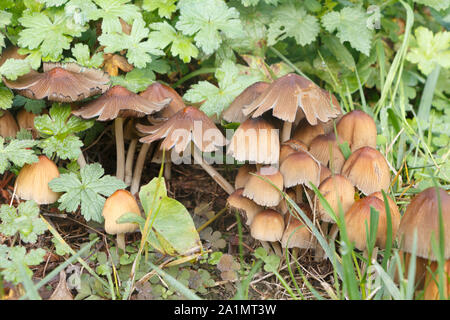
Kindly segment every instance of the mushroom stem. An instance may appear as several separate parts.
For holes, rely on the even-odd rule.
[[[123,181],[124,180],[125,172],[125,150],[124,146],[123,125],[123,118],[119,117],[118,116],[115,120],[115,125],[116,151],[116,157],[117,161],[116,176],[119,179]]]
[[[317,245],[314,259],[315,262],[319,262],[324,260],[325,258],[325,252],[323,248],[319,245]],[[326,238],[327,238],[328,232],[328,222],[323,221],[321,224],[321,228],[325,237]]]
[[[290,139],[292,127],[292,122],[285,121],[282,129],[281,142],[284,142]]]
[[[130,186],[132,179],[133,172],[132,174],[134,156],[137,144],[137,139],[132,139],[128,148],[125,164],[125,183]]]
[[[283,251],[279,242],[275,241],[276,242],[271,242],[273,248],[276,255],[280,256],[278,257],[283,257]]]
[[[125,233],[118,233],[116,237],[117,245],[118,248],[123,250],[125,253]]]
[[[143,169],[146,157],[147,154],[151,145],[154,146],[154,144],[150,144],[144,143],[141,148],[136,161],[136,165],[135,167],[130,190],[131,194],[133,195],[138,192]]]
[[[229,194],[231,194],[235,191],[233,186],[210,165],[203,161],[201,153],[195,145],[193,145],[193,151],[194,163],[198,163],[219,185],[220,186]]]
[[[166,181],[169,181],[171,178],[171,169],[172,163],[170,161],[166,161],[168,162],[165,162],[164,167],[164,177]]]
[[[84,156],[82,152],[81,152],[78,158],[77,157],[77,162],[80,167],[81,168],[85,167],[87,163]]]
[[[272,254],[274,252],[270,244],[270,242],[260,240],[261,243],[263,247],[266,251],[268,255]]]

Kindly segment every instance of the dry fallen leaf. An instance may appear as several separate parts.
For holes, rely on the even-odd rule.
[[[67,287],[66,279],[66,275],[64,270],[62,270],[59,275],[60,275],[60,279],[58,284],[55,290],[48,300],[73,300],[73,296],[72,295]]]

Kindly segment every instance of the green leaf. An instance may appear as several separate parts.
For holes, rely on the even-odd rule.
[[[146,28],[142,19],[136,19],[133,24],[130,35],[123,33],[103,33],[98,39],[101,45],[105,46],[104,52],[111,53],[127,49],[126,55],[128,62],[134,65],[138,68],[144,68],[146,64],[152,62],[152,55],[164,55],[164,52],[156,47],[154,42],[149,39],[142,41],[148,37],[150,31]]]
[[[165,183],[165,180],[162,176],[161,178],[155,177],[147,184],[141,187],[139,192],[139,196],[144,212],[146,216],[151,212],[155,212],[158,206],[158,204],[163,198],[167,196],[167,191]],[[156,195],[156,190],[158,192]]]
[[[33,200],[19,203],[17,209],[11,206],[11,207],[5,204],[0,207],[0,218],[2,222],[0,225],[0,233],[1,233],[7,236],[13,236],[19,232],[21,241],[29,243],[35,243],[38,235],[43,234],[47,229],[47,225],[43,222],[39,216],[39,207]]]
[[[342,43],[348,41],[352,47],[368,56],[370,52],[372,37],[372,32],[367,26],[367,17],[365,12],[361,8],[351,7],[345,7],[339,12],[329,12],[323,16],[321,22],[326,30],[331,33],[337,30],[336,34]]]
[[[28,73],[31,69],[29,62],[27,60],[17,59],[8,59],[1,65],[0,70],[0,75],[5,77],[10,80],[16,80],[18,77]]]
[[[8,109],[12,106],[13,100],[14,95],[10,89],[6,87],[2,84],[0,84],[0,109],[4,110]]]
[[[35,114],[39,114],[43,111],[42,110],[46,108],[46,105],[44,100],[38,100],[30,99],[20,95],[16,95],[13,101],[13,105],[14,107],[18,106],[22,106],[27,110],[25,111],[31,112]]]
[[[170,19],[173,12],[175,12],[177,8],[175,4],[177,0],[144,0],[142,7],[144,10],[153,11],[158,10],[158,15],[165,18]]]
[[[320,28],[317,18],[311,15],[307,14],[306,10],[300,6],[295,2],[289,2],[279,6],[274,10],[272,22],[269,24],[268,35],[268,44],[273,45],[279,41],[283,40],[289,37],[293,37],[299,45],[304,46],[313,42],[316,38],[319,32]]]
[[[65,61],[71,62],[75,62],[81,65],[91,68],[98,68],[103,62],[103,54],[100,52],[95,53],[91,58],[89,47],[86,45],[81,43],[77,43],[72,49],[72,54],[75,59],[69,58],[65,59]]]
[[[55,6],[57,7],[62,5],[66,3],[69,0],[39,0],[39,2],[43,3],[48,7]]]
[[[422,26],[415,29],[415,42],[413,38],[410,52],[406,55],[406,59],[411,62],[418,65],[419,70],[424,74],[427,75],[431,73],[437,64],[445,68],[450,68],[450,32],[447,31],[439,32],[435,34],[430,30]]]
[[[2,275],[4,280],[17,284],[24,281],[24,279],[20,272],[20,266],[25,267],[25,274],[30,280],[33,273],[28,267],[40,264],[45,259],[43,259],[46,252],[45,250],[40,248],[30,250],[27,254],[25,247],[17,246],[9,248],[4,245],[0,245],[0,272]]]
[[[39,116],[35,118],[35,127],[44,139],[40,140],[39,144],[45,154],[50,157],[55,153],[62,159],[69,159],[73,160],[77,159],[81,151],[83,144],[79,137],[72,134],[86,130],[93,126],[94,122],[93,120],[83,120],[77,117],[71,116],[71,109],[70,105],[66,105],[55,103],[50,110],[48,115],[46,114]]]
[[[337,59],[339,62],[343,63],[344,66],[353,71],[355,70],[356,66],[355,60],[351,54],[343,44],[334,36],[327,35],[322,37],[323,40],[326,46],[333,54]]]
[[[12,14],[8,12],[4,11],[0,11],[0,29],[4,29],[7,25],[11,23]],[[4,46],[5,48],[5,36],[4,34],[0,32],[0,55]]]
[[[64,194],[58,199],[59,205],[58,209],[70,212],[75,212],[80,205],[81,207],[81,213],[87,221],[93,220],[100,223],[103,222],[102,211],[105,199],[117,190],[126,188],[125,183],[117,178],[107,175],[103,176],[105,171],[99,163],[85,165],[80,171],[80,177],[73,173],[61,174],[59,178],[56,178],[49,182],[49,187],[56,192],[61,192]]]
[[[223,110],[227,108],[234,99],[246,88],[257,81],[262,80],[262,75],[257,73],[257,75],[241,73],[239,66],[234,64],[231,60],[225,60],[215,73],[215,76],[218,81],[218,87],[207,81],[201,81],[198,83],[191,86],[191,89],[188,90],[183,97],[186,100],[193,103],[198,103],[203,102],[200,109],[209,116],[216,114],[217,116],[221,114]],[[248,70],[248,68],[241,66],[241,69]]]
[[[443,10],[448,8],[449,6],[450,8],[450,0],[414,0],[414,2],[432,7],[433,8],[436,10]]]
[[[84,29],[79,25],[70,22],[63,11],[59,10],[54,15],[46,14],[43,12],[27,14],[18,19],[24,28],[19,34],[18,44],[22,47],[26,47],[30,49],[35,49],[39,48],[43,56],[47,56],[52,60],[58,60],[64,49],[69,49],[73,37],[79,37]]]
[[[74,22],[79,25],[83,25],[93,18],[93,14],[97,9],[96,5],[90,0],[71,0],[65,4],[64,8],[66,16],[73,19]]]
[[[176,28],[186,35],[191,36],[195,35],[194,37],[197,47],[201,48],[207,55],[214,53],[219,47],[225,38],[238,38],[242,30],[241,22],[239,19],[239,12],[234,8],[229,8],[224,0],[181,0],[178,5],[180,12],[180,16],[179,20],[176,24]]]
[[[38,159],[34,152],[31,148],[37,144],[37,141],[31,140],[11,140],[8,145],[4,146],[4,139],[0,136],[0,174],[2,174],[10,167],[11,163],[17,166],[22,167],[26,163],[33,163],[38,161]]]
[[[153,43],[154,42],[156,47],[162,49],[166,47],[171,43],[171,52],[173,56],[179,56],[181,60],[186,63],[190,62],[192,57],[197,59],[198,53],[198,49],[192,44],[191,39],[180,34],[176,32],[176,30],[170,25],[165,21],[163,22],[153,23],[148,26],[153,30],[156,30],[151,32],[149,37]]]
[[[128,4],[132,0],[93,0],[100,8],[92,12],[91,16],[93,20],[96,20],[102,18],[102,32],[105,33],[114,33],[112,32],[121,33],[122,31],[122,27],[118,18],[122,18],[126,22],[131,24],[133,20],[138,19],[143,19],[140,13],[138,7],[132,4]]]

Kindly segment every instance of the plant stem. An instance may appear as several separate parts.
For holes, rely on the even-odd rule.
[[[195,145],[193,145],[193,151],[194,163],[198,163],[219,185],[220,186],[229,194],[233,193],[235,191],[233,186],[210,165],[203,161],[201,153]]]
[[[134,156],[137,144],[137,139],[132,139],[128,148],[125,164],[125,182],[128,186],[129,185],[131,184],[133,172],[132,173]]]
[[[215,73],[216,69],[217,68],[201,68],[190,73],[183,77],[179,80],[173,85],[172,84],[172,88],[176,88],[186,81],[196,76],[203,74],[211,73]]]
[[[124,180],[125,172],[125,150],[124,146],[123,127],[123,118],[119,117],[118,116],[115,120],[115,125],[116,151],[116,157],[117,161],[116,176],[119,179],[123,181]]]
[[[153,146],[155,144],[150,144],[144,143],[141,148],[136,161],[136,165],[135,167],[130,190],[131,194],[133,195],[138,192],[143,169],[145,162],[146,156],[148,152],[151,145]]]

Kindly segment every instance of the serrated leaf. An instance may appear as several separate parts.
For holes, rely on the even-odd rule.
[[[4,110],[8,109],[12,106],[13,100],[14,95],[10,89],[0,84],[0,109]]]
[[[352,47],[368,56],[370,52],[372,37],[372,32],[367,26],[367,20],[366,13],[361,8],[351,7],[345,7],[339,12],[330,12],[324,15],[321,20],[322,24],[327,31],[331,33],[337,30],[336,36],[340,39],[341,43],[348,41]]]
[[[71,62],[75,62],[81,65],[91,68],[98,68],[103,62],[103,54],[100,52],[95,53],[91,58],[89,47],[86,45],[81,43],[77,43],[72,49],[72,54],[75,59],[69,58],[65,59],[65,61]]]
[[[288,37],[293,37],[299,45],[304,46],[313,42],[316,38],[319,32],[320,28],[317,18],[311,15],[307,14],[306,10],[294,2],[288,2],[288,3],[281,5],[274,10],[274,16],[271,23],[269,24],[268,35],[268,44],[273,45],[279,41],[283,40]]]
[[[59,205],[59,209],[69,212],[75,212],[80,205],[81,207],[81,213],[87,221],[93,220],[100,223],[103,222],[102,211],[103,206],[106,199],[103,197],[108,197],[117,190],[127,188],[124,182],[114,177],[108,175],[104,175],[104,170],[99,163],[85,165],[80,171],[80,177],[73,173],[61,174],[61,176],[50,181],[49,186],[54,192],[63,192],[63,195],[58,199]]]
[[[414,0],[414,2],[432,7],[433,8],[436,10],[444,10],[450,7],[450,0]]]
[[[24,281],[19,266],[23,266],[25,270],[25,275],[31,279],[33,272],[27,267],[40,264],[43,260],[46,250],[39,248],[30,250],[27,254],[25,247],[17,246],[9,248],[4,245],[0,245],[0,272],[5,280],[17,284]]]
[[[10,167],[11,163],[20,167],[21,167],[26,163],[33,163],[38,161],[38,159],[34,152],[31,148],[37,144],[37,141],[31,140],[12,140],[4,147],[4,139],[0,136],[0,174],[2,174]]]
[[[16,80],[18,77],[28,73],[31,69],[30,65],[27,60],[17,59],[7,59],[2,65],[0,68],[0,75],[5,77],[10,80]]]
[[[239,18],[239,12],[234,8],[229,8],[224,0],[184,0],[179,2],[180,16],[179,20],[176,24],[176,28],[186,35],[193,36],[197,46],[203,50],[207,55],[211,54],[218,49],[225,37],[230,38],[236,38],[240,35],[242,28]]]
[[[121,33],[122,27],[119,18],[121,18],[126,22],[131,24],[133,20],[138,19],[142,19],[142,17],[137,6],[130,4],[131,0],[93,0],[100,8],[92,12],[91,17],[94,21],[95,20],[102,18],[102,29],[103,33]]]
[[[158,10],[158,14],[161,18],[162,17],[170,19],[173,12],[175,12],[177,8],[175,4],[177,0],[144,0],[142,7],[144,10],[153,11]]]

